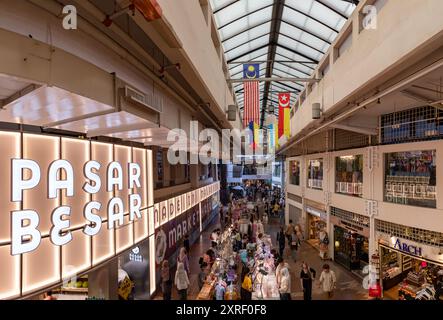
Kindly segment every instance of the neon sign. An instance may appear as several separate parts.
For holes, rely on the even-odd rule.
[[[40,215],[34,210],[28,208],[11,212],[11,255],[17,255],[36,250],[40,244],[42,237],[38,227],[40,223]],[[42,179],[41,169],[37,162],[29,159],[12,159],[11,169],[12,202],[23,202],[23,192],[37,187]],[[60,190],[66,190],[66,197],[74,197],[74,169],[68,160],[55,160],[50,165],[47,172],[48,176],[47,183],[47,199],[56,199]],[[124,225],[125,210],[124,201],[129,209],[129,222],[142,218],[141,209],[142,199],[139,193],[129,194],[128,199],[122,199],[118,197],[112,197],[106,205],[108,230]],[[128,179],[124,182],[123,167],[119,162],[113,161],[106,167],[106,190],[111,193],[114,189],[123,190],[124,184],[130,189],[140,188],[141,166],[137,163],[127,163],[128,173]],[[70,228],[71,207],[63,205],[53,209],[51,216],[52,227],[50,231],[50,240],[54,245],[62,246],[67,244],[73,240],[71,231],[63,231]],[[102,203],[95,201],[90,201],[84,206],[83,215],[87,221],[83,229],[83,233],[89,236],[97,235],[101,229],[102,219],[98,213],[102,208]],[[92,195],[97,193],[104,187],[98,173],[103,166],[97,161],[89,161],[84,164],[83,175],[88,181],[82,186],[85,192]]]

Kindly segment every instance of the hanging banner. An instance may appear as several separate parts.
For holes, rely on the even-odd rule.
[[[287,93],[279,93],[278,95],[279,105],[278,126],[278,139],[287,134],[287,137],[289,137],[289,113],[290,107],[289,109],[290,101],[290,93],[285,92]]]

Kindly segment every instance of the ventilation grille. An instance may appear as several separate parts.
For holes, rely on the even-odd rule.
[[[434,139],[443,137],[443,111],[431,106],[424,106],[398,112],[387,114],[381,116],[381,130],[382,144],[389,144],[406,142],[411,141],[417,141]]]
[[[369,227],[370,223],[370,219],[369,217],[358,214],[341,209],[335,207],[331,207],[331,215],[335,216],[343,220],[346,220],[352,222],[357,225],[364,227]]]
[[[355,148],[370,146],[369,140],[369,136],[348,131],[340,129],[335,129],[335,150],[339,150]]]
[[[151,109],[160,113],[164,112],[163,111],[163,99],[159,96],[153,96],[152,94],[148,94],[142,93],[128,86],[125,86],[125,97],[130,100],[136,102],[145,106]]]
[[[420,243],[438,247],[443,247],[443,233],[435,232],[413,227],[406,226],[380,220],[375,220],[375,226],[377,231],[385,233],[394,236]]]
[[[291,193],[288,193],[288,198],[295,201],[299,203],[302,203],[302,197],[299,196]]]

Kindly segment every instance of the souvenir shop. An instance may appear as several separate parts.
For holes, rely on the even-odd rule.
[[[333,225],[333,233],[334,261],[338,263],[361,278],[365,277],[364,269],[369,263],[369,235],[370,231],[369,226],[369,217],[364,216],[337,208],[331,207],[330,223]]]
[[[443,293],[441,289],[443,278],[443,253],[436,247],[431,246],[385,233],[377,231],[378,246],[378,250],[380,258],[380,275],[384,298],[394,300],[443,300]]]
[[[323,251],[327,252],[327,244],[324,242],[328,242],[324,237],[328,237],[327,230],[327,213],[325,209],[324,205],[318,204],[311,201],[306,200],[307,204],[305,207],[307,226],[306,228],[307,232],[307,242],[319,251]],[[323,245],[326,244],[326,246]]]

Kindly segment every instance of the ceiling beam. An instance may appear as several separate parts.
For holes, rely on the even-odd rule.
[[[240,1],[241,0],[235,0],[231,2],[218,9],[213,12],[213,14],[216,14],[221,11],[236,3]]]
[[[271,6],[272,5],[267,5],[263,7],[247,13],[247,14],[241,16],[219,27],[218,30],[220,30],[225,27],[229,25],[247,17],[251,15],[252,14],[256,13],[267,8]]]
[[[306,17],[316,22],[325,27],[338,34],[339,32],[339,31],[325,23],[320,20],[313,17],[306,13],[299,10],[288,5],[285,5],[285,7]]]
[[[349,18],[341,12],[334,8],[328,4],[323,2],[323,0],[314,0],[318,3],[332,11],[343,18],[347,20]]]
[[[379,133],[378,132],[377,128],[367,128],[359,126],[359,127],[352,126],[343,124],[339,124],[337,122],[336,124],[332,124],[331,127],[334,128],[348,131],[366,135],[376,135]]]
[[[280,31],[281,22],[283,14],[283,10],[285,5],[285,0],[274,0],[272,14],[272,18],[270,40],[270,45],[268,53],[268,59],[267,66],[266,77],[269,78],[272,76],[275,57],[277,47],[276,45],[278,42],[278,38]],[[271,82],[266,82],[264,89],[264,98],[262,103],[261,110],[260,127],[263,127],[266,109],[267,104],[269,97],[269,93]]]

